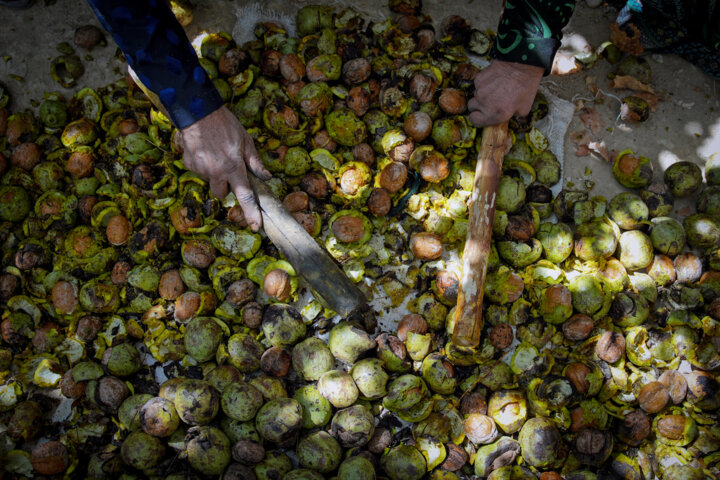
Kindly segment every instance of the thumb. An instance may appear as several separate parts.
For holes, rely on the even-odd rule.
[[[272,178],[272,174],[267,170],[260,156],[257,152],[254,146],[250,145],[251,146],[246,146],[243,157],[248,168],[253,174],[262,180],[266,181]]]
[[[230,185],[243,212],[246,220],[252,231],[257,232],[262,226],[262,216],[253,191],[249,185],[247,177],[244,173],[236,172],[229,178]]]

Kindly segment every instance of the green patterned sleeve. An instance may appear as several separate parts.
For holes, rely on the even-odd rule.
[[[538,66],[544,68],[546,74],[550,73],[554,56],[559,47],[562,36],[562,29],[568,22],[574,10],[575,0],[505,0],[504,10],[498,28],[498,34],[491,53],[492,57],[501,60]]]

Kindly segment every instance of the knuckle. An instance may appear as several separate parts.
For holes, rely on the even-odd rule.
[[[254,206],[255,201],[254,196],[251,191],[243,191],[239,192],[236,192],[235,194],[238,201],[242,204],[253,204]]]

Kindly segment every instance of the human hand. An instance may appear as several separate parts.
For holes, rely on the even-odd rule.
[[[184,148],[184,162],[186,167],[198,174],[209,182],[211,191],[214,196],[221,199],[225,197],[230,190],[234,193],[252,231],[258,231],[262,225],[262,217],[246,174],[248,169],[262,180],[270,180],[271,174],[264,166],[251,137],[228,108],[222,107],[181,131]]]
[[[475,93],[468,103],[469,119],[474,126],[479,127],[499,124],[509,120],[513,115],[524,116],[528,115],[532,106],[539,84],[544,72],[543,68],[535,66],[497,60],[493,60],[490,65],[478,73],[474,79]]]

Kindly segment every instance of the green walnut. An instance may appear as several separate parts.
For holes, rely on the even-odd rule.
[[[656,217],[652,219],[652,228],[650,232],[650,239],[654,249],[660,253],[673,257],[682,251],[686,242],[686,233],[681,223],[676,219],[669,217]]]
[[[94,279],[82,285],[79,294],[79,301],[81,306],[87,311],[94,313],[111,313],[116,311],[120,302],[119,293],[117,287],[110,283],[105,283],[98,279]]]
[[[606,297],[602,283],[595,275],[582,274],[573,278],[570,282],[569,287],[572,297],[572,303],[575,310],[580,313],[588,315],[592,315],[598,311],[603,306]]]
[[[165,447],[161,439],[153,436],[141,431],[136,431],[129,434],[123,442],[120,453],[123,461],[130,467],[140,470],[150,469],[160,462],[165,453]]]
[[[196,317],[187,324],[184,339],[185,346],[187,353],[199,362],[206,362],[212,359],[216,356],[217,350],[223,338],[224,332],[218,321],[210,317]]]
[[[656,182],[640,192],[641,197],[648,207],[650,218],[669,215],[672,211],[674,203],[674,198],[668,187],[664,183]]]
[[[251,335],[246,333],[238,333],[231,336],[228,341],[227,350],[230,364],[237,368],[240,373],[249,373],[257,370],[260,366],[260,360],[262,355],[265,350],[260,342]]]
[[[0,220],[11,222],[18,222],[26,219],[30,211],[32,206],[30,197],[25,189],[19,186],[2,186],[0,189]]]
[[[387,409],[395,412],[409,409],[415,406],[422,400],[427,397],[429,392],[424,380],[417,376],[410,374],[405,374],[397,378],[391,382],[388,388],[388,393],[383,399],[383,406]]]
[[[325,126],[331,138],[340,145],[352,147],[360,143],[364,142],[367,136],[367,126],[351,109],[336,109],[325,116]]]
[[[228,437],[233,444],[239,441],[244,440],[260,443],[261,439],[256,429],[254,421],[242,422],[232,419],[226,416],[220,421],[220,426],[223,431]]]
[[[260,391],[264,399],[269,401],[274,399],[287,397],[287,392],[283,382],[281,379],[264,374],[263,374],[251,379],[249,383],[259,391]]]
[[[503,260],[515,268],[523,268],[535,262],[541,257],[543,250],[542,243],[537,239],[533,238],[526,242],[500,241],[496,244],[498,253]]]
[[[325,342],[318,338],[314,337],[310,337],[297,344],[292,351],[292,362],[294,370],[306,381],[316,381],[326,372],[331,370],[334,366],[335,360],[333,355]]]
[[[451,395],[455,390],[457,383],[453,366],[445,357],[439,354],[430,354],[423,359],[422,364],[422,377],[430,389],[437,393],[444,395]]]
[[[320,393],[324,397],[336,408],[343,408],[348,407],[354,403],[358,399],[359,393],[357,388],[352,378],[348,373],[338,370],[331,370],[322,375],[318,381],[317,386]]]
[[[340,465],[342,458],[342,448],[336,439],[327,432],[321,430],[312,433],[302,438],[298,443],[296,454],[299,462],[303,467],[323,473],[329,473],[335,470]]]
[[[552,186],[558,183],[562,177],[561,165],[556,156],[549,150],[545,150],[533,159],[532,166],[535,170],[537,182],[547,186]],[[524,142],[516,142],[520,144]]]
[[[542,245],[545,258],[555,264],[559,264],[569,257],[573,250],[574,244],[572,229],[566,224],[561,222],[555,223],[545,222],[540,225],[536,237]]]
[[[683,221],[683,226],[685,231],[687,242],[691,247],[696,248],[706,249],[714,246],[720,244],[720,222],[716,217],[706,214],[698,213],[686,217]]]
[[[368,333],[355,324],[347,321],[342,321],[333,327],[329,335],[328,343],[330,350],[335,357],[349,363],[354,363],[360,355],[376,346],[376,342],[368,334]]]
[[[703,181],[702,171],[698,165],[689,161],[681,161],[673,164],[665,170],[664,177],[665,184],[669,187],[672,194],[675,198],[682,198],[690,196],[698,191],[702,185]]]
[[[142,366],[140,354],[137,349],[131,343],[124,343],[110,348],[103,354],[103,361],[110,374],[117,376],[128,376],[137,372]]]
[[[498,464],[505,465],[512,464],[519,454],[521,450],[519,442],[511,437],[503,436],[498,440],[488,445],[484,445],[479,448],[475,457],[474,464],[474,470],[475,474],[481,477],[485,477],[497,468]]]
[[[218,475],[222,474],[231,461],[231,446],[230,441],[223,431],[215,427],[209,426],[197,426],[189,429],[187,433],[185,447],[187,454],[188,461],[194,469],[205,474],[212,475]]]
[[[307,5],[298,10],[296,17],[296,26],[299,36],[303,37],[307,35],[312,34],[326,28],[333,28],[333,18],[334,8],[330,6],[312,5]]]
[[[622,233],[618,241],[619,251],[619,259],[628,271],[633,271],[642,269],[650,265],[653,259],[653,246],[649,236],[638,230],[630,230]]]
[[[180,419],[173,403],[169,400],[159,397],[154,397],[147,401],[140,409],[138,414],[141,427],[144,432],[157,437],[168,437],[176,431],[180,423]]]
[[[696,208],[699,213],[707,213],[712,215],[716,215],[720,214],[720,186],[714,185],[704,189],[698,196],[696,202]]]
[[[227,386],[223,391],[221,398],[221,407],[224,413],[229,417],[235,420],[242,421],[248,421],[253,419],[264,402],[262,393],[251,384],[241,381],[237,381]]]
[[[259,463],[255,465],[253,470],[255,475],[258,480],[265,480],[284,479],[284,476],[292,470],[293,466],[292,460],[284,453],[278,450],[268,450],[265,455],[265,459]]]
[[[350,371],[351,378],[353,378],[362,398],[369,400],[373,400],[381,398],[386,395],[387,391],[386,387],[389,377],[383,367],[383,361],[377,358],[367,358],[359,361],[354,364]]]
[[[36,183],[42,192],[55,191],[63,188],[63,181],[65,178],[66,174],[64,170],[58,163],[52,162],[42,162],[34,167],[32,173]],[[87,179],[81,179],[85,181],[80,185],[89,183]]]
[[[302,411],[302,407],[297,400],[289,398],[280,398],[270,401],[263,405],[258,412],[256,418],[256,429],[263,439],[280,445],[284,445],[294,442],[297,434],[303,423]]]
[[[350,407],[340,410],[334,415],[331,425],[331,433],[340,443],[344,448],[360,447],[368,443],[374,432],[375,428],[375,420],[372,414],[368,408],[362,405],[354,405]]]
[[[52,131],[57,131],[66,125],[68,117],[68,111],[67,106],[57,94],[51,95],[46,94],[46,98],[40,106],[39,111],[40,120],[44,124],[46,128]]]
[[[291,347],[301,339],[305,337],[306,328],[301,315],[292,305],[278,303],[271,305],[265,309],[262,322],[262,329],[268,341],[274,346],[280,348],[284,348]]]
[[[537,468],[545,468],[554,465],[560,458],[560,454],[563,444],[561,435],[554,423],[549,419],[542,417],[535,417],[528,420],[520,430],[518,440],[520,444],[522,455],[525,461],[529,464]]]
[[[184,379],[177,387],[174,400],[176,410],[181,419],[186,423],[190,425],[204,425],[210,423],[216,416],[220,408],[220,396],[215,388],[208,381],[193,379]]]
[[[586,261],[591,260],[597,260],[601,258],[607,258],[613,255],[617,247],[618,242],[618,238],[620,234],[618,226],[610,220],[604,219],[597,219],[582,224],[577,227],[575,234],[575,255],[582,260]]]
[[[558,284],[550,286],[542,291],[539,296],[539,301],[538,312],[547,323],[558,325],[562,324],[573,314],[572,296],[569,288],[561,284]]]
[[[321,474],[311,470],[302,468],[303,469],[296,469],[289,472],[281,479],[283,480],[322,480],[325,478]]]
[[[643,225],[648,219],[649,215],[649,208],[638,194],[627,192],[622,192],[613,197],[608,206],[608,213],[612,219],[618,226],[624,230],[636,229]]]
[[[609,315],[617,325],[623,328],[627,328],[643,324],[648,318],[650,311],[647,300],[640,294],[630,291],[623,291],[616,294],[613,299],[609,312]]]
[[[525,186],[521,179],[503,175],[499,181],[497,190],[496,209],[509,213],[513,213],[520,209],[524,204],[526,196]]]
[[[374,480],[376,477],[376,473],[372,463],[367,458],[360,456],[353,456],[355,457],[350,457],[343,461],[338,470],[338,479],[349,480]]]
[[[331,420],[332,414],[332,406],[328,400],[322,396],[315,385],[307,385],[298,389],[292,397],[301,404],[302,410],[302,417],[303,421],[302,426],[305,429],[311,429],[317,427],[321,427],[325,425]]]
[[[712,186],[716,186],[720,185],[720,153],[716,152],[710,156],[706,162],[705,169],[705,174],[706,180],[708,185]]]
[[[381,467],[391,480],[420,480],[427,473],[427,466],[425,458],[415,447],[406,445],[400,445],[387,451],[381,458]]]
[[[76,120],[66,125],[61,135],[62,144],[66,147],[72,149],[85,145],[91,145],[97,138],[97,131],[94,123],[86,119],[82,118],[83,119]]]

